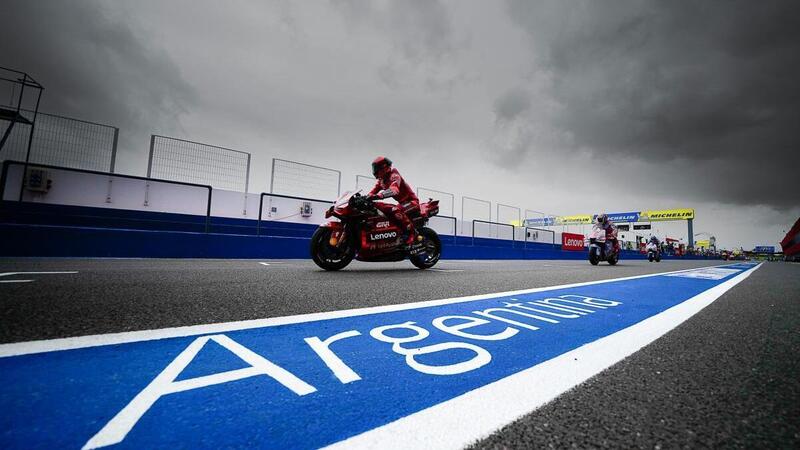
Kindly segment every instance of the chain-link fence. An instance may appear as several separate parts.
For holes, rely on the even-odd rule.
[[[35,117],[29,162],[81,169],[109,172],[114,171],[119,130],[112,126],[40,112]],[[0,153],[0,160],[26,161],[28,141],[30,135],[31,125],[17,122],[8,137]],[[23,110],[22,115],[32,121],[34,115],[32,111]],[[0,120],[0,129],[5,130],[10,123],[6,120]]]
[[[151,138],[147,177],[208,185],[215,188],[243,192],[247,192],[249,187],[250,153],[211,145],[152,134]]]
[[[341,192],[341,172],[337,170],[291,161],[273,158],[271,174],[270,193],[330,201],[336,200]]]
[[[454,200],[455,196],[453,194],[428,188],[419,187],[417,190],[417,195],[421,202],[426,202],[429,198],[433,198],[435,200],[439,200],[439,215],[444,216],[454,217],[455,213],[454,208]]]

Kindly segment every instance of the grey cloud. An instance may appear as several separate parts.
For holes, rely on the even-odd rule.
[[[442,2],[427,0],[392,0],[382,4],[344,0],[338,0],[333,3],[352,27],[373,27],[391,39],[391,52],[387,55],[385,63],[376,69],[376,77],[388,87],[394,89],[413,86],[417,77],[422,81],[418,84],[432,92],[451,92],[454,84],[462,82],[468,82],[473,78],[453,69],[450,63],[457,53],[468,47],[468,38],[458,35],[453,28],[449,11]]]
[[[531,106],[531,98],[529,93],[525,90],[521,88],[514,88],[497,98],[494,103],[494,112],[498,122],[502,122],[514,119],[521,114],[529,110]]]
[[[179,118],[193,102],[195,92],[184,80],[178,68],[163,51],[140,38],[131,24],[107,13],[102,2],[70,2],[67,7],[62,1],[35,1],[13,0],[4,2],[0,14],[0,53],[3,65],[25,71],[45,86],[41,110],[115,125],[121,129],[121,148],[145,147],[145,143],[124,142],[127,137],[142,132],[163,131],[179,127]]]
[[[669,162],[679,159],[709,163],[703,165],[725,167],[726,173],[710,172],[707,177],[742,176],[738,180],[751,180],[746,189],[731,189],[726,181],[700,184],[678,172],[673,181],[698,186],[698,196],[740,204],[770,204],[787,207],[798,204],[798,196],[789,177],[779,175],[787,165],[797,166],[800,137],[796,127],[800,120],[800,57],[800,21],[794,1],[752,2],[748,1],[664,2],[534,2],[510,0],[507,7],[512,21],[527,33],[540,70],[547,72],[551,80],[550,96],[562,107],[546,118],[550,125],[572,137],[572,148],[589,148],[598,158],[632,158],[654,163],[669,171]]]

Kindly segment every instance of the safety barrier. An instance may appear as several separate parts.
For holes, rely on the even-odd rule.
[[[551,233],[552,237],[552,245],[555,245],[555,231],[546,229],[537,228],[525,226],[524,228],[525,230],[525,242],[527,245],[529,235],[528,230],[542,231],[544,232]]]
[[[111,206],[113,180],[132,180],[144,182],[144,199],[143,206],[149,206],[148,199],[150,188],[155,184],[162,184],[205,189],[208,191],[206,200],[204,232],[210,232],[212,192],[212,186],[206,185],[169,180],[155,179],[131,175],[127,175],[83,169],[39,164],[26,163],[15,161],[4,161],[2,171],[0,175],[0,199],[5,201],[12,200],[24,203],[43,203],[30,201],[40,194],[28,194],[26,200],[26,175],[24,170],[34,168],[49,171],[51,175],[64,172],[103,177],[99,180],[82,180],[87,184],[92,184],[96,189],[101,184],[106,185],[104,209],[116,209]],[[13,189],[19,188],[19,192],[11,192],[6,188]],[[12,170],[12,166],[17,166],[20,170]],[[99,191],[95,190],[92,194],[96,196]],[[76,189],[82,188],[79,184]],[[64,206],[66,203],[57,203]],[[120,208],[121,212],[127,209]]]
[[[264,197],[270,197],[282,199],[296,200],[300,202],[319,203],[326,205],[325,210],[327,210],[327,206],[329,206],[334,202],[330,201],[285,195],[269,193],[261,193],[259,203],[259,210],[257,222],[257,230],[256,234],[260,236],[261,234],[261,224],[263,220],[264,202]],[[312,204],[312,210],[310,213],[309,217],[314,216]],[[323,221],[319,220],[314,222],[317,225]],[[298,209],[303,208],[302,203],[298,205]],[[312,222],[311,220],[306,222]]]
[[[475,223],[481,223],[491,225],[495,225],[507,227],[511,227],[512,233],[511,245],[513,248],[516,238],[515,231],[516,227],[514,225],[496,222],[482,220],[476,219],[472,219],[472,241],[474,246],[475,236]]]

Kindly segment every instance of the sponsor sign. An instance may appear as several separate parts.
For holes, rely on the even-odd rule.
[[[659,210],[654,210],[644,211],[640,213],[640,220],[645,221],[662,221],[683,220],[694,219],[694,209],[688,208],[683,209]]]
[[[528,218],[523,221],[523,225],[531,227],[542,226],[550,226],[555,225],[556,221],[556,217],[544,217],[540,218]]]
[[[608,214],[609,219],[614,222],[618,223],[627,222],[635,222],[639,221],[639,212],[629,212],[625,213],[616,213]]]
[[[709,249],[710,247],[710,240],[699,240],[694,243],[695,248],[702,248]]]
[[[651,229],[651,225],[649,224],[640,224],[638,225],[634,225],[634,230],[649,230]]]
[[[775,246],[756,246],[753,251],[756,253],[774,253],[775,251]]]
[[[0,345],[0,408],[4,411],[0,448],[101,448],[118,444],[127,448],[316,448],[337,444],[342,448],[379,448],[399,445],[417,448],[460,448],[573,387],[667,332],[747,277],[756,265],[739,264],[719,267],[467,297],[286,317]]]
[[[584,251],[584,235],[580,234],[568,233],[562,233],[562,249],[570,251]]]
[[[579,224],[591,224],[593,221],[593,215],[573,215],[571,216],[560,216],[556,217],[556,225]]]

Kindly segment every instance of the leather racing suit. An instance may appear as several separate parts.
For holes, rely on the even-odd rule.
[[[413,243],[415,236],[415,230],[412,222],[407,215],[415,210],[418,212],[420,207],[418,198],[414,192],[413,188],[402,178],[397,169],[393,168],[383,176],[377,179],[375,185],[369,193],[369,197],[378,199],[387,198],[393,198],[399,203],[396,205],[384,202],[374,202],[375,207],[381,211],[392,222],[407,234],[406,240],[406,244]]]

